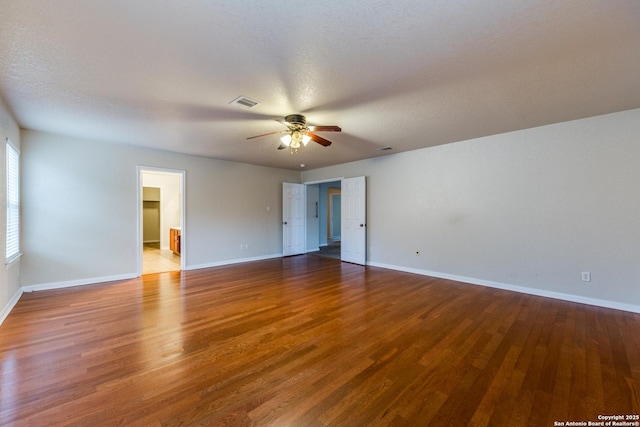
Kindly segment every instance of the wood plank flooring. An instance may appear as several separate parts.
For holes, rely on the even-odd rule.
[[[357,266],[318,256],[299,256],[201,270],[147,275],[135,280],[24,294],[0,329],[0,426],[219,426],[554,426],[554,422],[598,421],[598,415],[634,415],[640,413],[640,315],[370,267]]]

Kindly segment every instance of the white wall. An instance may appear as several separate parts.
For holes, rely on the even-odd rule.
[[[368,204],[368,259],[371,264],[568,299],[640,312],[640,109],[514,132],[304,172],[302,181],[313,181],[338,177],[367,176]],[[582,271],[592,272],[592,282],[581,281]]]
[[[32,131],[24,131],[22,139],[23,180],[23,239],[22,286],[37,288],[87,283],[135,276],[138,266],[137,165],[186,171],[186,251],[186,268],[190,269],[246,260],[277,256],[282,253],[281,212],[282,181],[301,182],[299,172],[257,166],[73,138]],[[240,245],[249,245],[248,251],[240,251]]]
[[[5,142],[7,137],[20,149],[21,145],[20,130],[16,122],[9,111],[4,102],[0,98],[0,198],[0,208],[2,213],[0,215],[0,246],[4,255],[6,246],[6,146]],[[9,268],[0,268],[0,325],[21,294],[19,282],[20,266],[20,259],[12,264]]]

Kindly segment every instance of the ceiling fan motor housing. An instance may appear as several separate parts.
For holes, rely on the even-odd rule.
[[[285,121],[290,124],[299,126],[304,127],[306,126],[306,120],[305,116],[298,114],[290,114],[292,115],[288,115],[285,117]]]

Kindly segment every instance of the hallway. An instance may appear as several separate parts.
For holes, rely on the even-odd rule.
[[[308,254],[314,255],[337,259],[340,260],[341,258],[341,240],[328,240],[328,241],[326,246],[321,246],[319,251],[311,252]]]

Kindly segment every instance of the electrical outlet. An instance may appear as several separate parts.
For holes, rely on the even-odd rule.
[[[591,280],[591,273],[589,272],[582,272],[581,275],[581,280],[585,282],[590,282]]]

